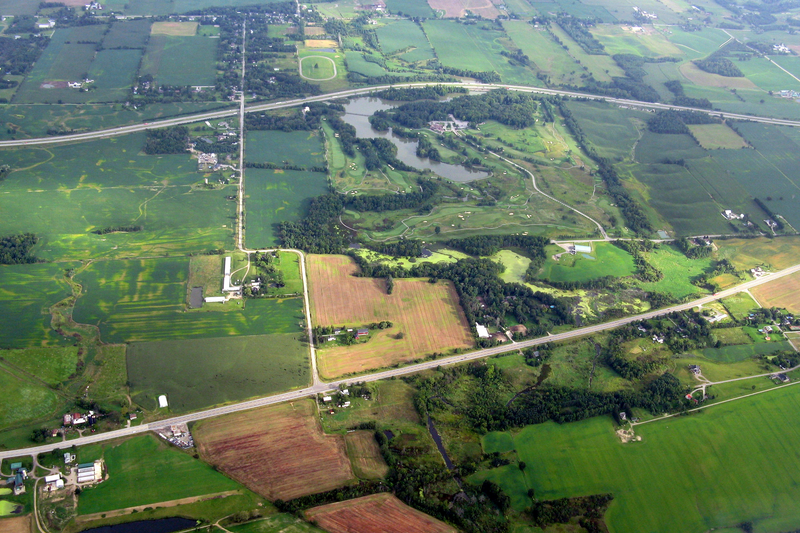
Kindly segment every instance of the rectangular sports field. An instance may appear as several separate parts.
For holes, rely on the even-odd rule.
[[[347,256],[308,255],[308,269],[313,322],[317,325],[338,326],[362,326],[376,321],[389,320],[394,324],[392,328],[371,331],[369,342],[346,346],[322,349],[318,353],[320,373],[327,377],[359,372],[414,360],[436,352],[445,352],[455,348],[468,348],[473,346],[472,336],[454,289],[450,283],[442,281],[432,285],[427,280],[399,279],[394,281],[394,294],[386,295],[385,279],[362,278],[353,276],[358,266]]]
[[[182,86],[189,85],[211,86],[216,83],[216,47],[220,40],[202,36],[181,36],[158,34],[153,34],[150,39],[141,66],[140,75],[151,74],[159,84]]]
[[[743,521],[754,521],[756,531],[783,531],[791,529],[800,519],[800,510],[796,503],[800,495],[800,455],[785,452],[800,438],[800,387],[789,386],[756,396],[712,407],[691,416],[673,418],[639,426],[634,429],[643,441],[623,444],[615,434],[612,419],[604,417],[560,425],[551,422],[526,427],[517,433],[488,433],[483,439],[484,453],[515,449],[520,460],[529,465],[523,474],[513,465],[472,476],[471,481],[480,482],[487,477],[499,484],[511,497],[513,506],[520,510],[531,504],[526,491],[532,487],[540,500],[612,492],[615,498],[606,514],[606,522],[611,533],[647,531],[679,531],[685,533],[699,533],[713,529],[734,528]]]
[[[288,500],[301,496],[334,489],[347,483],[354,478],[345,450],[344,438],[340,435],[324,435],[320,427],[316,407],[312,400],[302,400],[224,416],[203,421],[196,425],[193,432],[201,457],[224,473],[259,494],[271,500],[278,499]]]
[[[85,489],[79,497],[78,513],[84,515],[202,495],[241,489],[236,482],[215,471],[211,467],[183,452],[165,443],[160,442],[154,435],[144,435],[103,447],[102,452],[109,475],[107,480],[93,488]]]
[[[456,529],[449,525],[408,506],[392,494],[381,493],[313,508],[305,512],[306,519],[312,521],[330,533],[372,532],[391,533],[456,533]]]
[[[309,382],[309,354],[307,346],[299,340],[299,334],[273,334],[269,335],[243,336],[136,343],[129,345],[127,353],[128,378],[132,394],[140,404],[155,409],[158,395],[167,394],[171,412],[186,412],[214,405],[240,401],[253,397],[264,396],[306,386]],[[218,313],[225,316],[231,313]]]
[[[245,240],[249,248],[271,247],[277,243],[277,223],[284,221],[297,221],[304,215],[305,203],[311,198],[328,192],[327,179],[325,174],[306,171],[251,169],[246,170],[246,182],[245,215],[246,219]]]
[[[756,298],[763,307],[775,307],[784,308],[793,313],[800,313],[800,274],[795,273],[757,287],[751,291]]]

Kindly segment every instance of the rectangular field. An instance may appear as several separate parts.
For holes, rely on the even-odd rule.
[[[441,281],[433,285],[424,280],[395,280],[393,294],[386,295],[385,280],[353,277],[358,267],[347,256],[330,256],[310,255],[308,260],[313,322],[318,325],[341,326],[361,326],[377,321],[388,320],[394,323],[392,328],[371,331],[369,342],[320,350],[318,354],[321,374],[327,377],[359,372],[413,360],[435,352],[444,352],[456,348],[470,348],[473,344],[469,328],[454,289],[450,283]]]
[[[226,312],[217,312],[209,305],[192,312],[185,312],[186,291],[189,263],[187,258],[150,260],[106,261],[94,263],[75,277],[86,291],[75,306],[74,317],[77,322],[97,325],[105,342],[123,343],[177,339],[223,337],[231,335],[247,335],[299,333],[299,323],[303,318],[302,299],[263,299],[235,300],[222,305],[237,307]]]
[[[399,51],[405,50],[399,57],[408,61],[416,61],[430,59],[434,58],[434,54],[428,39],[417,24],[407,20],[401,20],[396,22],[379,27],[375,30],[380,42],[382,50],[384,54],[391,55]],[[408,49],[413,47],[413,51]]]
[[[148,19],[136,19],[138,20],[121,21],[117,21],[113,24],[108,32],[103,39],[103,47],[107,49],[124,48],[144,48],[149,38],[151,27],[151,21]]]
[[[182,36],[194,36],[197,32],[198,22],[171,22],[163,21],[153,23],[151,29],[151,34],[154,35]]]
[[[345,436],[347,452],[355,473],[359,478],[366,479],[379,479],[385,477],[389,469],[382,456],[373,431],[361,430],[360,431],[350,432]]]
[[[93,488],[83,490],[79,498],[78,513],[84,515],[202,495],[241,489],[239,485],[200,461],[150,435],[143,435],[116,444],[103,447],[102,453],[109,475],[107,480]]]
[[[354,478],[345,450],[344,438],[339,435],[324,435],[317,419],[317,410],[313,401],[301,400],[206,420],[196,425],[193,431],[201,457],[224,473],[266,498],[288,500],[301,496],[334,489],[347,483]]]
[[[469,480],[479,483],[488,478],[499,484],[511,497],[512,505],[520,510],[531,503],[526,491],[532,487],[540,500],[611,492],[615,497],[605,516],[611,533],[650,531],[698,532],[735,527],[745,521],[753,521],[756,531],[785,531],[800,521],[800,510],[796,504],[800,491],[800,458],[794,454],[784,454],[784,461],[774,462],[773,455],[793,446],[800,434],[800,387],[790,386],[752,397],[709,408],[698,414],[637,426],[635,431],[643,441],[623,444],[615,434],[611,417],[602,417],[561,425],[550,422],[526,427],[510,437],[519,459],[537,467],[526,469],[522,476],[514,465],[480,473]],[[508,451],[509,443],[491,433],[484,438],[484,452]]]
[[[156,409],[158,395],[167,394],[171,412],[187,412],[214,405],[228,403],[282,392],[309,385],[309,351],[297,334],[275,334],[271,335],[243,336],[140,343],[130,344],[127,354],[128,378],[133,396],[137,402],[151,409]]]
[[[160,34],[151,36],[142,63],[140,75],[152,74],[158,84],[181,86],[189,85],[196,86],[207,86],[214,85],[216,81],[216,47],[220,40],[201,36],[177,36]]]
[[[728,126],[724,124],[706,124],[704,125],[690,125],[689,129],[703,148],[707,149],[735,149],[746,148],[748,145],[746,141]]]
[[[322,173],[303,171],[253,169],[247,169],[247,181],[245,205],[246,209],[246,222],[245,239],[248,247],[253,248],[271,247],[277,244],[276,225],[283,221],[297,221],[303,216],[306,202],[312,197],[321,195],[328,192],[327,177]]]
[[[765,307],[775,307],[784,308],[793,313],[800,313],[800,273],[795,273],[774,281],[758,286],[751,291],[759,302]]]
[[[391,494],[381,493],[313,508],[305,512],[306,518],[331,533],[371,532],[392,533],[456,533],[456,529],[449,525],[408,506]]]
[[[246,143],[246,161],[253,163],[265,163],[297,165],[305,167],[322,166],[325,164],[325,154],[321,134],[316,131],[295,131],[289,132],[266,130],[252,130],[247,132]]]

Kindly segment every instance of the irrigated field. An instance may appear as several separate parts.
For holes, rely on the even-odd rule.
[[[248,398],[267,395],[307,386],[309,381],[309,360],[307,347],[298,340],[299,334],[273,334],[141,343],[129,345],[127,361],[131,392],[137,402],[149,408],[155,409],[157,396],[167,394],[171,412],[183,412],[195,410],[212,405],[244,400]],[[221,318],[231,313],[216,313]]]
[[[295,402],[262,408],[203,421],[196,426],[193,431],[200,455],[208,462],[257,493],[267,498],[288,500],[304,495],[336,489],[354,478],[345,450],[344,437],[337,435],[325,436],[320,429],[315,404],[307,399]]]
[[[774,307],[785,308],[791,312],[796,313],[800,313],[800,274],[795,273],[757,287],[752,290],[755,297],[764,307]]]
[[[642,442],[622,444],[615,434],[612,419],[604,417],[560,425],[551,422],[527,427],[514,435],[491,433],[484,438],[484,452],[516,450],[519,458],[529,466],[522,474],[514,464],[472,476],[473,483],[488,478],[499,484],[510,496],[514,507],[521,510],[530,505],[527,489],[533,488],[539,500],[612,492],[615,498],[605,516],[610,532],[674,531],[698,533],[715,529],[734,528],[742,522],[753,521],[756,531],[787,531],[799,522],[800,512],[796,503],[800,493],[800,456],[783,451],[791,448],[800,436],[800,387],[790,386],[764,394],[709,408],[696,415],[669,419],[635,427]],[[782,457],[782,461],[774,461],[776,453]]]
[[[353,277],[358,267],[347,256],[326,256],[308,255],[309,280],[314,324],[330,326],[363,326],[377,321],[388,320],[394,324],[392,328],[371,331],[369,342],[320,350],[318,354],[321,374],[328,377],[363,371],[409,361],[437,352],[445,352],[454,348],[467,348],[472,346],[472,340],[466,319],[458,303],[458,298],[451,284],[443,281],[433,285],[424,280],[395,280],[393,294],[386,295],[385,280]]]
[[[104,447],[102,453],[109,475],[107,480],[93,488],[83,490],[79,498],[78,513],[84,515],[208,494],[241,489],[239,485],[188,454],[160,441],[153,435],[142,435],[117,444]]]
[[[446,524],[408,506],[391,494],[381,493],[313,508],[305,512],[306,518],[331,533],[456,533],[456,529]]]

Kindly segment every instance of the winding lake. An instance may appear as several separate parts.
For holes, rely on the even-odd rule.
[[[391,130],[387,132],[379,132],[373,129],[367,118],[377,111],[390,109],[397,106],[388,104],[377,98],[365,97],[351,99],[345,106],[346,113],[341,119],[355,127],[358,138],[373,138],[378,137],[390,140],[398,149],[397,158],[404,163],[419,169],[428,169],[440,176],[456,182],[464,183],[485,178],[490,175],[486,172],[467,168],[462,166],[432,161],[426,158],[421,158],[416,155],[417,141],[398,137],[392,134]]]

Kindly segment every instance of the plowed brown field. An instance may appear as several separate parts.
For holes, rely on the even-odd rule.
[[[255,492],[269,499],[289,500],[297,497],[333,489],[343,485],[354,477],[345,451],[344,438],[340,435],[323,435],[312,400],[303,400],[210,419],[198,424],[193,431],[199,453],[204,460]]]
[[[406,505],[391,494],[383,493],[313,508],[305,512],[305,517],[330,533],[456,533],[456,529]]]
[[[21,516],[22,517],[6,518],[0,519],[0,531],[7,533],[30,533],[31,529],[31,515]]]
[[[308,255],[308,261],[312,315],[313,324],[332,326],[361,326],[388,319],[395,325],[391,329],[371,331],[369,342],[354,345],[319,349],[318,354],[320,375],[329,378],[390,366],[397,363],[409,362],[435,352],[443,353],[454,348],[468,348],[473,346],[473,338],[451,282],[440,281],[434,284],[418,279],[395,279],[393,294],[387,296],[385,279],[353,277],[358,268],[350,257],[345,256],[323,255]]]
[[[775,307],[784,308],[794,313],[800,313],[800,273],[795,273],[756,287],[750,291],[753,295],[763,307]]]

